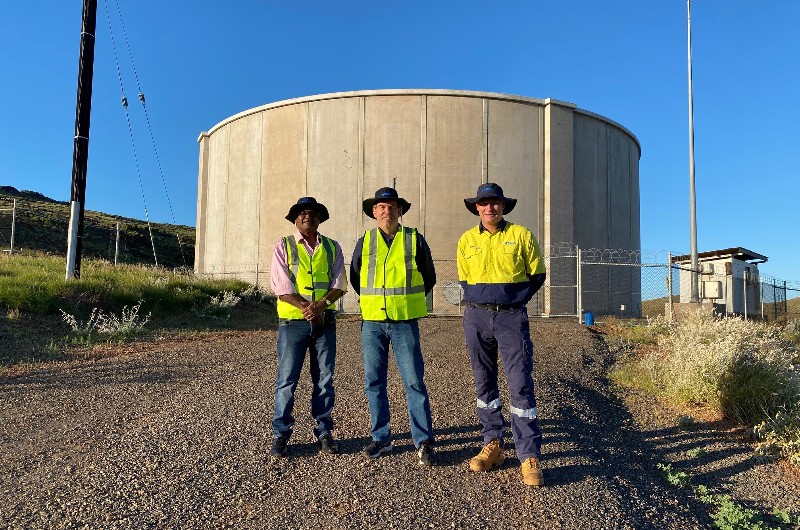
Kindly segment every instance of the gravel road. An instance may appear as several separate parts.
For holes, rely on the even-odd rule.
[[[500,470],[483,474],[469,473],[466,462],[481,448],[472,382],[459,319],[427,318],[420,324],[437,446],[438,465],[427,469],[417,464],[410,437],[402,385],[395,367],[391,365],[389,387],[396,450],[372,462],[358,452],[368,443],[369,411],[363,391],[358,320],[339,321],[334,419],[343,454],[334,456],[317,453],[309,411],[310,390],[306,370],[298,390],[295,412],[298,419],[287,460],[269,457],[275,361],[276,330],[214,333],[197,340],[171,340],[138,344],[99,360],[62,363],[0,380],[0,528],[206,529],[211,528],[471,528],[705,528],[710,524],[706,509],[687,491],[666,485],[655,465],[665,461],[692,472],[694,482],[713,486],[763,508],[800,506],[800,495],[781,465],[756,463],[747,444],[734,434],[701,424],[695,431],[677,431],[673,415],[661,413],[647,398],[613,389],[605,377],[613,358],[601,337],[569,320],[532,320],[536,357],[535,379],[544,436],[543,459],[546,486],[537,490],[522,485],[516,458],[510,458]],[[700,445],[707,451],[691,461],[684,452]]]

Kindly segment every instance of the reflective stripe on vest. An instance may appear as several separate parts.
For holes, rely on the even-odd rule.
[[[309,256],[305,246],[297,244],[294,236],[288,236],[283,238],[286,248],[289,277],[294,286],[296,293],[306,300],[313,301],[321,299],[330,289],[333,282],[332,272],[335,255],[335,248],[331,240],[325,236],[319,235],[321,246]],[[289,303],[279,299],[277,303],[278,316],[282,319],[303,319],[302,310]],[[336,307],[332,304],[328,308],[333,309]]]
[[[416,264],[417,233],[415,229],[400,227],[389,248],[377,228],[367,231],[364,236],[360,276],[360,305],[363,319],[380,321],[389,318],[393,320],[409,320],[427,315],[427,307],[424,283]]]

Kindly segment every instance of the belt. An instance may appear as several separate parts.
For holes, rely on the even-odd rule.
[[[506,311],[512,311],[521,309],[525,306],[521,305],[500,304],[488,303],[478,303],[470,302],[469,306],[477,308],[485,309],[491,311],[497,312]]]
[[[326,309],[323,313],[323,324],[328,324],[336,320],[335,314],[335,310]],[[288,319],[278,318],[279,323],[302,322],[308,322],[305,318],[296,319]]]

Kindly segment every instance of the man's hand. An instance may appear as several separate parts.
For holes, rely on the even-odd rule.
[[[308,321],[317,324],[321,324],[323,321],[323,316],[324,312],[327,308],[327,303],[322,300],[314,302],[309,302],[305,304],[302,310],[304,318]]]

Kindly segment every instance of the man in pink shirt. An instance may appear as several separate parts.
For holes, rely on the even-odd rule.
[[[274,438],[271,450],[272,456],[283,457],[288,454],[288,443],[295,421],[292,415],[294,395],[307,351],[310,352],[310,373],[313,385],[311,401],[311,414],[317,423],[314,432],[321,452],[338,454],[338,445],[332,437],[333,423],[331,415],[335,397],[333,380],[336,352],[335,301],[345,293],[347,282],[342,251],[338,242],[318,233],[318,226],[329,218],[328,209],[312,197],[302,197],[291,207],[286,218],[296,226],[295,234],[280,238],[274,246],[270,275],[271,289],[278,299],[277,306],[279,320],[277,352],[278,358],[278,372],[275,387],[275,401],[272,425]]]

